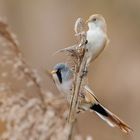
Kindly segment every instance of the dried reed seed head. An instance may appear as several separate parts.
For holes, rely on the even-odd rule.
[[[78,18],[75,23],[74,30],[76,34],[80,33],[84,31],[85,25],[84,20],[82,18]]]

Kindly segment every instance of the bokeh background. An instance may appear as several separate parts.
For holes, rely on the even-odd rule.
[[[61,48],[67,47],[75,43],[74,33],[73,28],[75,21],[79,16],[86,20],[91,14],[98,13],[102,14],[106,20],[108,28],[108,33],[110,40],[110,44],[98,58],[95,62],[91,64],[89,72],[89,81],[91,88],[95,91],[97,96],[101,102],[121,118],[127,122],[135,131],[129,135],[125,135],[118,129],[112,129],[103,121],[94,114],[89,112],[79,115],[78,120],[78,130],[83,136],[90,135],[95,139],[112,140],[140,140],[140,1],[138,0],[72,0],[9,0],[0,0],[0,17],[6,17],[11,26],[12,30],[16,33],[20,42],[20,46],[26,60],[30,66],[37,69],[45,82],[42,82],[43,86],[49,91],[53,92],[55,94],[59,94],[53,83],[45,74],[45,69],[52,69],[53,65],[59,62],[66,62],[66,57],[59,55],[52,55],[55,51]]]

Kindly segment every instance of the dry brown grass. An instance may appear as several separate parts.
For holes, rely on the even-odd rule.
[[[49,140],[47,139],[56,140],[67,140],[70,134],[71,134],[70,125],[66,123],[66,119],[68,114],[68,109],[66,104],[63,99],[59,99],[49,92],[44,90],[41,85],[41,79],[39,75],[33,70],[29,67],[24,58],[19,48],[18,42],[15,36],[11,31],[9,27],[5,21],[0,20],[0,73],[1,77],[0,82],[0,120],[2,125],[0,139],[3,140]],[[74,139],[83,139],[75,133]]]

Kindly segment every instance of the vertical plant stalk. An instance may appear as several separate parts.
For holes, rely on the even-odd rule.
[[[68,120],[69,123],[75,121],[76,117],[76,115],[78,104],[78,98],[82,83],[82,82],[84,78],[83,72],[86,68],[86,53],[84,49],[83,59],[82,57],[81,63],[80,61],[79,64],[80,62],[79,66],[76,67],[75,74],[75,78],[74,87],[73,87],[74,89],[72,95],[72,97],[71,102],[69,115]]]
[[[76,121],[76,120],[72,122],[68,125],[70,125],[70,129],[68,137],[68,140],[72,140],[73,133]]]
[[[76,72],[75,79],[76,80],[74,85],[75,87],[74,86],[74,91],[72,96],[69,114],[68,119],[69,119],[68,121],[70,125],[70,131],[69,135],[68,140],[72,140],[72,136],[74,129],[74,128],[76,121],[76,116],[78,105],[79,101],[78,103],[78,98],[79,94],[82,84],[82,82],[84,78],[83,74],[83,70],[85,70],[86,64],[86,58],[85,60],[86,55],[84,53],[84,56],[82,62],[80,66],[79,71],[77,74]]]
[[[76,49],[75,51],[77,52],[78,56],[76,60],[76,63],[74,63],[75,70],[74,75],[74,82],[71,102],[69,110],[68,122],[70,125],[70,133],[68,139],[69,140],[73,139],[72,138],[73,131],[76,120],[76,115],[78,107],[78,102],[79,104],[78,99],[79,93],[81,89],[82,83],[84,78],[84,74],[83,72],[86,68],[86,42],[85,44],[86,40],[86,34],[84,30],[84,23],[82,19],[81,18],[77,19],[77,20],[75,24],[75,29],[74,27],[77,38],[78,36],[79,42],[79,43],[75,49]]]

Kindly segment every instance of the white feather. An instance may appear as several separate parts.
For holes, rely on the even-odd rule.
[[[97,115],[105,121],[112,127],[115,127],[117,125],[111,121],[106,117],[105,117],[102,115],[96,112]]]
[[[88,42],[86,46],[87,46],[88,52],[88,59],[89,57],[88,63],[90,63],[90,61],[94,59],[103,49],[105,46],[106,38],[107,38],[106,34],[102,29],[98,27],[93,23],[89,23],[88,26],[89,26],[89,30],[87,32],[87,38]]]

